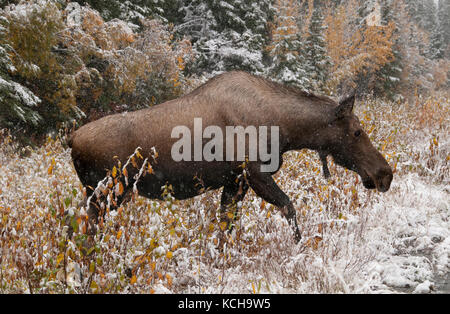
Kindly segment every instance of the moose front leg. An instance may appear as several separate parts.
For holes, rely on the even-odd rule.
[[[324,177],[327,179],[330,177],[330,172],[327,163],[327,154],[322,152],[319,152],[319,156],[322,163],[322,168]]]
[[[222,193],[221,199],[220,212],[220,219],[221,229],[224,230],[232,231],[233,226],[233,222],[236,220],[239,208],[238,207],[238,203],[243,200],[248,190],[248,185],[244,177],[242,176],[235,179],[230,183],[224,186]]]
[[[249,169],[248,181],[250,186],[255,192],[255,193],[266,201],[278,207],[283,215],[287,220],[294,232],[296,242],[299,242],[301,238],[301,235],[297,225],[296,214],[294,207],[289,198],[278,186],[273,179],[270,173],[263,173],[258,170],[260,169]]]
[[[106,211],[105,205],[101,206],[102,201],[104,204],[108,202],[107,197],[109,197],[101,192],[97,196],[95,192],[91,190],[89,194],[85,196],[84,200],[78,204],[78,208],[84,207],[87,211],[88,220],[89,224],[88,234],[95,234],[97,230],[96,226],[101,218],[104,218]],[[110,195],[115,199],[110,201],[109,210],[115,210],[122,204],[126,203],[131,200],[132,196],[131,189],[132,184],[125,186],[125,181],[120,181],[125,187],[124,189],[121,194]]]

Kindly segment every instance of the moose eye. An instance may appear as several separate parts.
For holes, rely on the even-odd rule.
[[[356,130],[358,131],[355,131],[354,135],[355,137],[359,137],[361,135],[361,131],[360,130]]]

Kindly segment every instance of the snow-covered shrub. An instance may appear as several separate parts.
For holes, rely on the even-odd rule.
[[[185,40],[174,40],[169,27],[156,20],[141,20],[142,26],[140,32],[136,33],[126,22],[116,19],[105,22],[98,12],[90,8],[81,6],[76,3],[70,3],[64,11],[67,27],[61,35],[61,43],[71,53],[77,56],[81,60],[75,79],[79,87],[77,94],[77,100],[80,107],[91,119],[104,115],[113,110],[130,110],[146,107],[180,95],[184,90],[186,83],[182,72],[185,63],[190,57],[190,43]]]
[[[10,75],[16,71],[16,69],[9,54],[12,48],[4,39],[5,27],[0,24],[0,109],[0,127],[13,127],[19,123],[30,123],[36,125],[41,121],[41,116],[35,111],[33,107],[37,106],[41,100],[27,88],[19,83],[14,81]],[[7,22],[2,17],[1,22]]]
[[[7,123],[1,125],[25,132],[43,132],[51,129],[68,117],[76,117],[79,112],[76,106],[74,94],[74,82],[70,71],[63,66],[61,58],[53,51],[58,39],[58,34],[64,27],[61,13],[55,3],[48,1],[30,1],[8,6],[2,10],[2,41],[7,43],[7,49],[2,51],[5,59],[11,61],[8,71],[15,81],[9,83],[9,89],[14,91],[14,97],[5,97],[6,109],[11,108],[19,115],[20,119],[11,115],[7,116]],[[17,98],[27,105],[17,106]]]
[[[65,122],[72,121],[91,120],[115,111],[132,110],[150,106],[181,95],[189,85],[183,74],[185,63],[191,59],[191,47],[189,41],[181,39],[175,41],[170,27],[157,20],[141,20],[141,30],[137,33],[133,26],[119,19],[115,19],[105,22],[98,12],[88,7],[81,6],[77,3],[69,3],[64,7],[53,1],[36,0],[8,6],[3,9],[0,32],[1,90],[5,91],[1,98],[6,110],[2,110],[2,126],[40,135],[50,131],[56,131]]]
[[[42,147],[28,150],[23,158],[8,133],[0,133],[0,293],[287,293],[325,293],[418,292],[440,290],[436,276],[445,276],[450,270],[449,196],[448,192],[450,164],[449,150],[450,102],[444,97],[417,99],[417,103],[387,103],[369,98],[357,103],[356,111],[365,130],[395,171],[390,191],[383,193],[364,189],[357,174],[337,166],[329,159],[329,166],[332,176],[328,181],[322,177],[320,160],[315,152],[304,150],[285,154],[283,168],[273,177],[294,202],[303,239],[296,245],[290,228],[276,207],[264,202],[250,190],[243,202],[233,234],[221,243],[216,211],[220,202],[220,191],[211,191],[186,201],[177,201],[172,197],[170,185],[162,188],[163,201],[151,200],[134,195],[130,202],[119,207],[117,211],[109,211],[97,226],[96,235],[87,234],[86,210],[77,206],[85,194],[71,162],[70,150],[63,147],[60,142],[49,139]],[[126,161],[122,161],[122,167],[113,168],[105,185],[120,193],[121,187],[113,180],[122,174]],[[74,229],[73,238],[67,238],[67,221]],[[114,195],[107,191],[105,204],[114,199]],[[142,159],[136,152],[135,161],[139,167]],[[150,175],[150,168],[143,168]]]

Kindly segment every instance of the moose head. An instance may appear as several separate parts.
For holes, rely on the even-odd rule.
[[[356,115],[352,113],[355,100],[355,96],[350,96],[340,102],[338,106],[332,109],[332,111],[329,115],[329,120],[327,125],[324,129],[323,142],[320,146],[319,151],[323,162],[327,162],[322,156],[331,155],[337,164],[355,172],[359,174],[365,187],[369,189],[376,189],[381,192],[388,192],[393,176],[392,169],[382,155],[372,144],[369,137],[363,129]],[[324,164],[324,172],[327,176],[327,168]]]

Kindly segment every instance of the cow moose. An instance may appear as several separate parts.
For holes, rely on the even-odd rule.
[[[388,191],[393,177],[391,168],[380,152],[375,149],[356,116],[352,112],[355,96],[348,97],[338,103],[330,98],[311,94],[239,70],[218,75],[193,91],[179,98],[148,108],[137,111],[110,115],[84,125],[74,132],[69,141],[73,162],[79,178],[85,187],[95,187],[115,165],[116,159],[125,160],[139,147],[141,155],[150,156],[155,150],[158,154],[157,160],[152,164],[153,174],[140,178],[136,185],[139,195],[154,199],[161,199],[161,187],[167,184],[172,185],[172,195],[180,200],[194,197],[206,191],[222,188],[219,218],[232,228],[233,220],[226,214],[230,209],[237,210],[236,205],[244,198],[250,186],[260,198],[278,207],[292,227],[297,242],[301,237],[296,218],[296,211],[288,196],[281,190],[272,177],[281,166],[283,153],[292,150],[308,149],[317,151],[323,163],[324,175],[328,176],[327,158],[330,154],[336,163],[359,174],[365,187],[383,192]],[[272,142],[272,153],[277,153],[279,165],[271,171],[262,171],[261,165],[268,161],[260,159],[246,161],[244,168],[242,160],[226,160],[227,147],[220,153],[225,157],[220,160],[197,160],[192,150],[192,160],[173,160],[173,146],[179,139],[173,137],[172,129],[182,125],[194,133],[194,120],[200,118],[204,126],[216,126],[225,133],[227,126],[256,126],[278,127],[277,152]],[[133,186],[133,174],[129,173],[130,182],[124,185],[124,192],[117,198],[118,205],[126,199]],[[98,206],[89,206],[88,215],[91,221],[97,221],[99,213]],[[93,195],[92,189],[87,189],[87,196]],[[202,138],[204,145],[208,138]]]

